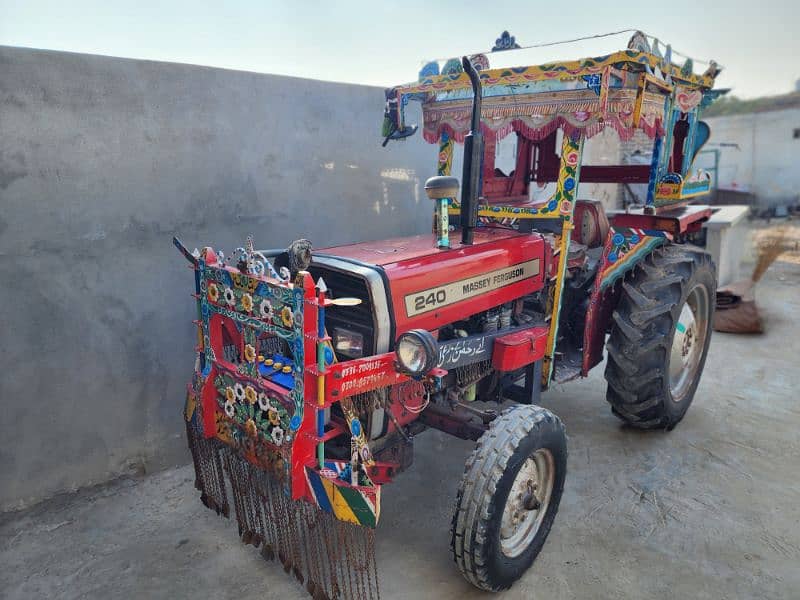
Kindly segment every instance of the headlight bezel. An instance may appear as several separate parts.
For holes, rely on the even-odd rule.
[[[396,366],[397,370],[412,377],[422,377],[428,373],[437,366],[439,357],[438,354],[438,343],[429,331],[422,329],[412,329],[398,336],[395,346]],[[424,359],[421,365],[418,369],[413,369],[412,366],[406,363],[401,356],[401,352],[406,344],[412,344],[423,351]]]

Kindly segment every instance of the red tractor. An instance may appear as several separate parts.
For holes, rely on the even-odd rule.
[[[187,428],[203,502],[227,515],[226,473],[242,538],[281,560],[319,598],[359,595],[346,585],[343,573],[368,579],[372,591],[374,561],[330,549],[355,543],[357,536],[344,522],[371,531],[379,519],[381,486],[411,465],[414,437],[429,427],[479,442],[468,460],[456,500],[451,547],[457,565],[470,583],[487,590],[505,590],[526,571],[542,548],[555,517],[566,477],[567,439],[560,418],[536,404],[549,385],[585,375],[601,361],[606,347],[607,398],[615,415],[634,428],[670,430],[683,418],[694,396],[709,347],[715,292],[715,268],[707,253],[687,243],[711,214],[709,207],[690,205],[688,200],[709,191],[709,175],[693,168],[693,160],[710,133],[698,112],[714,98],[715,65],[699,76],[688,63],[680,68],[637,33],[626,50],[602,57],[530,67],[490,70],[485,55],[425,65],[417,83],[386,90],[385,141],[407,137],[418,129],[403,122],[408,100],[422,102],[424,139],[439,145],[438,174],[424,186],[434,205],[434,233],[311,251],[308,241],[294,242],[287,251],[256,251],[251,241],[228,260],[210,248],[191,254],[175,240],[195,269],[198,310],[198,358],[186,405]],[[610,126],[627,139],[639,128],[653,140],[651,165],[582,166],[583,140]],[[581,182],[647,183],[644,205],[607,215],[599,202],[577,198]],[[507,173],[495,165],[498,140],[515,135],[514,168]],[[454,143],[464,143],[462,183],[450,175]],[[532,188],[553,182],[552,194],[536,200]],[[336,526],[320,526],[319,515],[327,515]],[[515,403],[499,411],[493,407],[510,400]]]

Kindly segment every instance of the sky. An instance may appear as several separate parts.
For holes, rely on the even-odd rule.
[[[152,1],[88,0],[0,0],[0,45],[29,47],[193,64],[345,82],[386,86],[413,81],[425,59],[453,57],[490,49],[505,28],[523,45],[551,42],[635,27],[672,45],[674,50],[695,58],[695,71],[704,70],[698,60],[714,59],[725,68],[717,80],[717,87],[732,88],[732,95],[747,98],[791,92],[800,76],[800,36],[796,35],[800,6],[793,0],[671,0],[667,2],[565,1],[460,1],[408,0],[404,2],[360,1],[323,1],[231,0],[208,2],[201,0]],[[600,55],[625,47],[630,34],[567,45],[489,56],[492,66],[539,64],[547,61]]]

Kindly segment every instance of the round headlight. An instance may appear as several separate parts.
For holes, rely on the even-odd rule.
[[[396,344],[396,353],[398,365],[401,371],[413,376],[424,375],[434,368],[438,362],[438,345],[430,332],[420,329],[414,329],[400,335]]]

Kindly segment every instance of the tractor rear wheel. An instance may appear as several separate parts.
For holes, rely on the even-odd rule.
[[[613,324],[607,345],[608,357],[605,374],[608,385],[607,398],[615,415],[630,425],[642,429],[672,429],[684,416],[693,399],[705,362],[711,335],[711,326],[715,301],[716,277],[714,264],[708,254],[694,247],[682,245],[668,245],[655,251],[630,272],[623,283],[619,303],[613,315]]]
[[[457,496],[457,505],[452,524],[451,548],[455,561],[465,578],[479,588],[490,591],[500,591],[508,588],[526,572],[540,551],[548,535],[559,506],[565,480],[567,455],[566,435],[562,422],[548,410],[530,405],[518,405],[504,411],[481,437],[466,464],[465,472]]]

